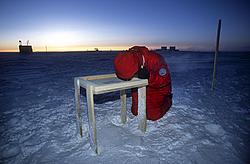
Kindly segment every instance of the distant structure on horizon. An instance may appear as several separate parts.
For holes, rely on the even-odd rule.
[[[175,51],[179,51],[178,48],[177,50],[175,46],[170,46],[168,50],[167,46],[161,46],[161,49],[155,49],[158,51],[171,51],[171,52]]]
[[[163,46],[162,45],[161,50],[167,50],[167,46]]]
[[[22,46],[22,42],[23,41],[19,40],[19,53],[22,54],[31,54],[33,52],[32,47],[31,45],[28,45],[29,44],[29,40],[27,41],[27,45],[23,45]]]
[[[172,51],[178,51],[175,46],[170,46],[169,50]]]

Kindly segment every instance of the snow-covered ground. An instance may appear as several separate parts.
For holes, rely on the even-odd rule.
[[[130,112],[131,98],[127,99],[128,122],[123,126],[120,121],[120,106],[119,93],[114,93],[95,96],[95,103],[98,144],[100,149],[100,155],[95,155],[89,144],[85,90],[82,90],[82,99],[84,131],[82,139],[77,130],[74,96],[73,77],[80,76],[113,73],[113,66],[112,61],[116,52],[90,53],[36,53],[30,56],[20,56],[16,54],[0,53],[0,159],[0,163],[90,163],[118,163],[125,164],[139,163],[143,164],[166,163],[186,163],[219,163],[249,163],[250,141],[250,53],[222,53],[218,58],[217,84],[215,91],[211,91],[211,83],[213,63],[213,53],[193,53],[189,52],[167,53],[162,53],[169,65],[172,77],[173,89],[173,105],[169,112],[163,118],[156,122],[148,121],[147,133],[143,134],[137,129],[138,121]]]

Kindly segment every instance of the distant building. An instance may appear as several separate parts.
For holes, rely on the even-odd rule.
[[[161,46],[161,50],[167,50],[167,46]]]
[[[19,53],[22,54],[31,54],[33,52],[32,47],[33,46],[25,46],[19,45]]]
[[[175,46],[170,46],[168,50],[167,47],[168,46],[161,46],[161,48],[160,49],[156,49],[156,51],[180,51],[177,49],[176,48]]]
[[[27,45],[22,45],[22,43],[20,39],[19,41],[19,53],[22,54],[31,54],[33,52],[32,47],[31,45],[28,45],[29,41],[27,41]]]
[[[174,46],[170,46],[169,50],[172,51],[176,51],[176,47]]]

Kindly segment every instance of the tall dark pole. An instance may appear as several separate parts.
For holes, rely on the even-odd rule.
[[[216,80],[216,69],[217,57],[219,50],[220,33],[221,29],[221,20],[220,18],[218,22],[217,33],[216,46],[214,59],[214,63],[213,76],[212,85],[211,89],[214,90],[214,88]]]

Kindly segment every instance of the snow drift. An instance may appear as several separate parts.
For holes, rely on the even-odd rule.
[[[169,65],[172,77],[173,91],[173,105],[169,112],[163,118],[156,122],[148,121],[147,133],[143,134],[137,129],[138,121],[130,112],[131,98],[127,99],[128,122],[123,126],[120,121],[120,106],[119,93],[106,94],[95,96],[95,106],[98,144],[102,153],[98,156],[91,150],[89,142],[85,91],[82,90],[83,123],[83,138],[81,138],[76,128],[76,120],[73,77],[80,76],[114,73],[112,60],[116,52],[98,52],[94,53],[35,53],[29,56],[23,56],[13,53],[0,53],[0,67],[1,71],[0,82],[0,139],[0,163],[129,163],[140,163],[144,164],[161,163],[249,163],[250,100],[250,53],[221,53],[218,57],[218,67],[216,89],[212,93],[211,88],[213,53],[190,52],[162,53]]]

